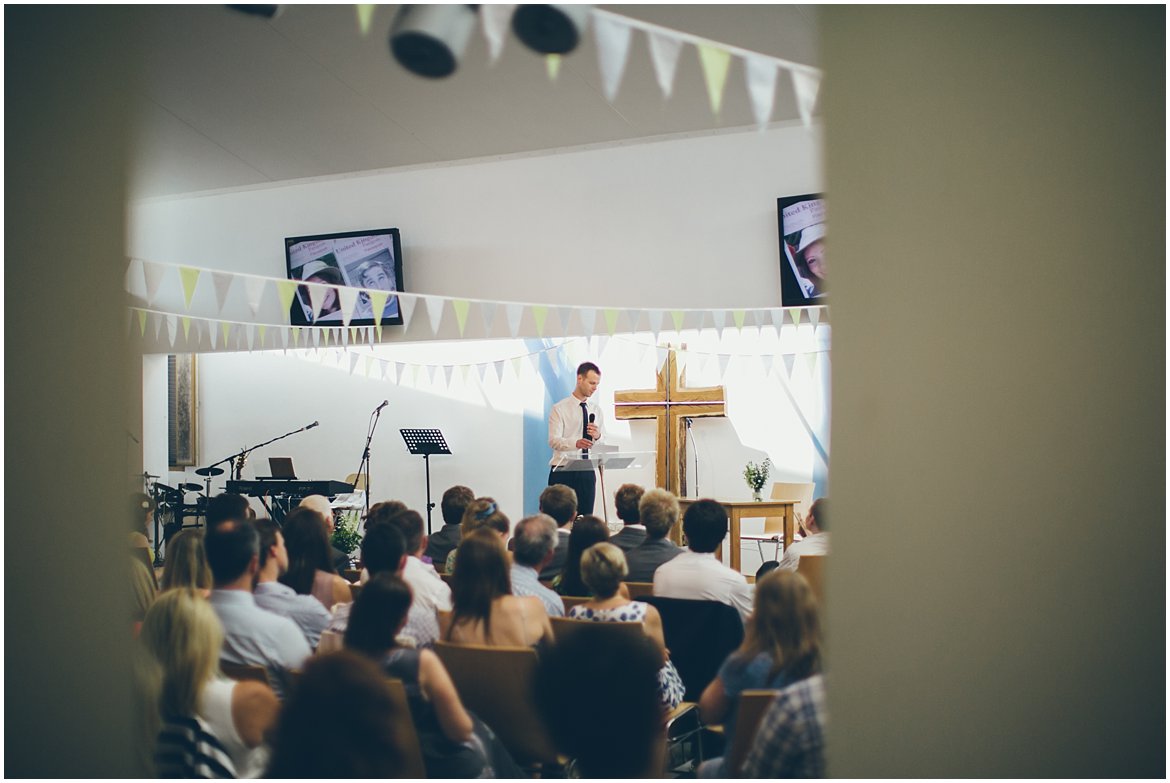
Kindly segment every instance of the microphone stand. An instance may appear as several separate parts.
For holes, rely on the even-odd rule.
[[[692,417],[686,417],[685,422],[687,434],[690,438],[694,454],[695,474],[695,497],[701,497],[699,486],[699,463],[698,452],[692,430]]]
[[[370,508],[370,447],[375,430],[380,417],[381,410],[386,406],[381,405],[374,410],[371,416],[361,462],[355,476],[355,485],[362,475],[363,467],[366,471],[365,498],[365,512],[367,516]]]
[[[318,421],[313,423],[289,432],[254,446],[245,448],[239,452],[208,466],[210,468],[225,463],[230,463],[241,457],[246,457],[253,451],[290,436],[318,426]],[[236,473],[235,480],[240,481],[242,476]]]

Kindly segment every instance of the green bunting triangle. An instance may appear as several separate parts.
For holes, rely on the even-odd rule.
[[[189,340],[189,335],[191,323],[191,319],[186,316],[181,317],[181,322],[185,341]]]
[[[737,329],[742,329],[745,321],[745,310],[733,310],[733,319]]]
[[[280,280],[276,282],[278,294],[282,308],[282,312],[286,312],[289,310],[296,291],[296,282],[289,280]]]
[[[611,336],[615,333],[619,312],[615,309],[606,309],[604,312],[604,316],[608,331]]]
[[[360,32],[363,37],[367,36],[371,27],[373,17],[376,6],[375,4],[356,4],[356,11]]]
[[[724,88],[730,66],[731,56],[728,51],[707,45],[699,45],[698,50],[701,64],[705,79],[712,111],[715,115],[719,116]]]
[[[144,338],[145,336],[147,320],[147,313],[143,310],[137,310],[140,329],[140,336]]]
[[[684,321],[685,315],[683,311],[679,310],[671,311],[672,321],[674,325],[674,330],[677,332],[681,332]]]
[[[455,312],[460,336],[462,337],[464,334],[469,308],[469,302],[465,300],[454,300],[452,306]]]
[[[193,296],[200,274],[200,270],[194,268],[182,266],[179,270],[184,292],[186,309],[190,308]]]
[[[555,82],[558,77],[562,59],[560,55],[556,54],[548,54],[545,58],[546,66],[548,77],[551,81]]]
[[[229,339],[231,327],[231,324],[227,322],[221,322],[220,326],[223,338],[222,343],[226,348]]]
[[[260,345],[263,348],[265,341],[267,326],[263,324],[258,326],[258,334]]]

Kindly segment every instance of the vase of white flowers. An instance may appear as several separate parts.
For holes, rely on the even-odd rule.
[[[760,502],[763,500],[762,491],[769,478],[772,466],[770,458],[765,458],[764,462],[757,464],[749,461],[744,468],[744,477],[747,484],[753,493],[753,500]]]

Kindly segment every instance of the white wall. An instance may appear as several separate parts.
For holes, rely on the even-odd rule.
[[[776,197],[817,191],[822,188],[820,130],[787,126],[762,133],[750,131],[422,169],[394,171],[275,187],[143,202],[132,206],[128,232],[129,255],[149,260],[284,277],[284,237],[390,226],[401,228],[406,290],[437,294],[551,303],[676,307],[760,307],[780,304]]]

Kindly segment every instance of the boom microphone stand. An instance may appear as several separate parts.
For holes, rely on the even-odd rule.
[[[365,470],[366,480],[364,489],[365,495],[365,511],[367,516],[370,508],[370,446],[381,412],[388,404],[388,400],[384,400],[372,413],[369,425],[361,462],[355,476],[355,486]]]

